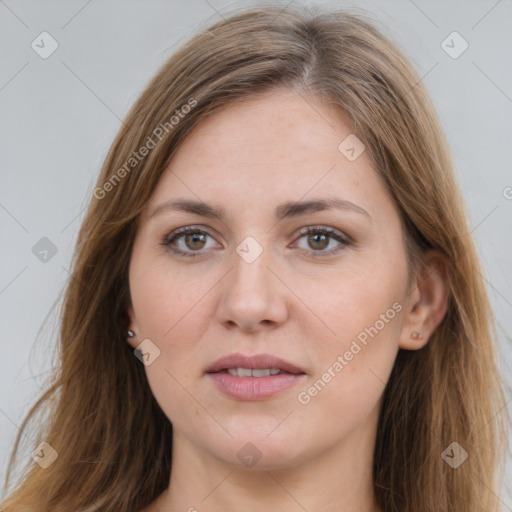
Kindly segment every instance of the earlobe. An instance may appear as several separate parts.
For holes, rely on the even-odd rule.
[[[134,349],[137,345],[136,341],[137,339],[138,327],[136,321],[134,312],[132,306],[127,307],[127,313],[129,320],[129,325],[127,330],[124,334],[129,345]]]
[[[417,271],[410,295],[410,301],[406,313],[399,343],[400,348],[407,350],[415,350],[425,347],[433,333],[442,321],[446,313],[448,305],[448,295],[447,272],[444,256],[439,251],[431,250],[425,253],[423,260]]]

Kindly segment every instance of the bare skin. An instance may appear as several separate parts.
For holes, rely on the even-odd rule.
[[[141,220],[130,263],[131,328],[137,335],[128,341],[134,348],[148,338],[160,349],[160,356],[145,369],[153,394],[173,425],[173,468],[168,488],[144,512],[285,510],[292,512],[375,512],[372,464],[381,398],[399,348],[415,350],[424,346],[446,312],[446,285],[439,268],[440,256],[433,251],[425,256],[426,268],[409,276],[403,233],[397,209],[365,151],[352,162],[337,147],[353,130],[347,118],[319,100],[287,90],[276,90],[220,111],[201,123],[187,138],[164,173]],[[205,370],[220,357],[237,352],[246,355],[269,353],[299,366],[305,372],[294,386],[259,401],[231,398],[217,388]],[[275,209],[284,202],[329,198],[346,200],[344,207],[275,219]],[[157,208],[165,202],[179,198],[207,203],[225,209],[223,221],[194,213]],[[236,250],[249,235],[263,250],[253,262],[247,262]],[[166,247],[162,241],[182,226],[195,226],[200,233],[182,235]],[[302,234],[301,229],[308,226],[332,230],[343,239],[342,243],[329,234]],[[249,467],[240,450],[248,450],[257,462]],[[192,258],[172,252],[172,248],[196,255]],[[413,331],[422,333],[422,339],[410,339]],[[243,246],[251,252],[258,246]],[[359,341],[367,333],[366,345]]]

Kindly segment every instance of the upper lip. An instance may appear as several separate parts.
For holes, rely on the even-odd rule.
[[[259,354],[250,356],[246,356],[241,354],[235,353],[221,358],[216,361],[206,369],[206,373],[213,373],[232,368],[261,369],[272,369],[276,368],[289,373],[300,374],[306,373],[302,369],[287,361],[269,354]]]

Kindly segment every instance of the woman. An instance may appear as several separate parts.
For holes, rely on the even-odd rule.
[[[129,511],[307,510],[312,511],[499,511],[499,470],[504,441],[502,418],[494,413],[503,402],[491,334],[491,314],[444,134],[422,83],[400,51],[362,16],[340,11],[313,13],[290,8],[260,7],[238,13],[204,30],[169,59],[132,108],[106,159],[78,239],[73,275],[65,297],[61,331],[61,359],[54,383],[33,408],[21,429],[43,406],[51,415],[18,488],[4,504],[2,510]]]

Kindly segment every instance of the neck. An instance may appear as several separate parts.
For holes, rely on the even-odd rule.
[[[168,490],[160,497],[158,511],[163,512],[210,512],[222,510],[243,510],[247,512],[258,512],[265,509],[284,510],[292,512],[376,512],[378,509],[374,501],[372,470],[376,429],[374,425],[367,428],[358,428],[327,451],[304,460],[293,467],[274,469],[242,469],[201,450],[177,432],[173,444],[173,466]]]

